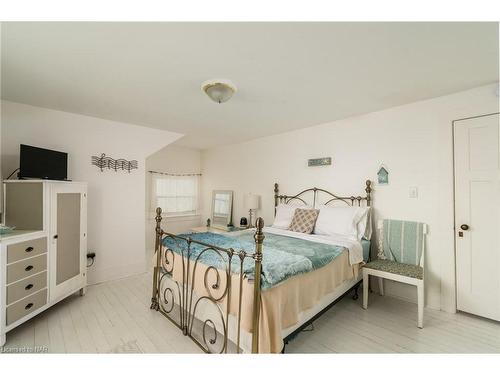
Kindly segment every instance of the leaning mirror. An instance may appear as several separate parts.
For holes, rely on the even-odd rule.
[[[212,213],[211,217],[212,221],[212,225],[215,227],[226,228],[232,225],[232,211],[233,191],[225,190],[213,190],[212,207]]]

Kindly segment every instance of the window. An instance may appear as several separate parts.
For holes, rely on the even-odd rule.
[[[199,176],[195,175],[188,175],[184,176],[152,174],[152,200],[151,204],[153,211],[157,207],[161,207],[163,213],[168,216],[173,216],[192,215],[197,214],[198,208],[198,185]]]

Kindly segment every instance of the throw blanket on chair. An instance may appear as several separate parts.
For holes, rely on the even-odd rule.
[[[421,259],[422,243],[424,239],[423,234],[422,236],[424,224],[416,222],[384,219],[383,224],[383,237],[382,248],[386,258],[395,262],[415,265],[419,265]]]

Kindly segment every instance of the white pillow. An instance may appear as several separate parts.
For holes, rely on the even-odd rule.
[[[314,231],[315,234],[324,235],[331,235],[336,234],[345,235],[360,240],[365,235],[368,215],[368,208],[348,206],[335,207],[323,205],[319,207],[320,211]]]
[[[366,207],[366,213],[362,217],[358,223],[357,227],[358,233],[358,240],[365,239],[370,240],[372,235],[371,218],[370,207]]]
[[[313,208],[305,205],[289,204],[279,204],[276,208],[276,213],[274,221],[272,227],[282,229],[288,230],[290,225],[296,208],[300,207],[301,208]]]

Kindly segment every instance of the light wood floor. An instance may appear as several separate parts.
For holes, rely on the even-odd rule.
[[[145,274],[116,281],[90,286],[85,297],[73,296],[54,306],[30,321],[8,333],[6,348],[40,346],[57,353],[72,352],[104,353],[115,352],[141,352],[200,353],[199,348],[168,321],[158,313],[149,309],[151,275]],[[464,314],[452,314],[426,309],[425,314],[425,329],[416,328],[416,305],[388,297],[380,297],[371,292],[369,309],[365,311],[361,307],[361,297],[356,301],[346,297],[314,323],[314,330],[302,333],[285,348],[287,353],[444,353],[500,352],[500,324]]]

